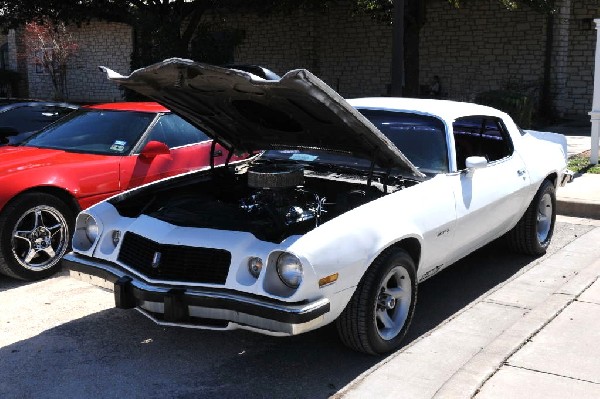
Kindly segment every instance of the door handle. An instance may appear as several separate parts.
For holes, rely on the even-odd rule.
[[[521,170],[517,170],[517,175],[520,177],[525,175],[526,173],[527,172],[523,169],[519,169]]]
[[[216,150],[214,153],[215,158],[216,157],[224,155],[222,154],[224,153],[220,150]]]

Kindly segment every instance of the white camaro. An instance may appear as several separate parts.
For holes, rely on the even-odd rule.
[[[366,98],[346,101],[307,70],[293,70],[277,81],[266,81],[248,73],[173,58],[123,77],[107,69],[108,77],[159,102],[200,128],[233,153],[265,152],[243,161],[181,175],[126,192],[81,212],[77,219],[72,251],[62,262],[75,275],[113,288],[117,308],[136,308],[158,323],[208,329],[247,329],[271,335],[295,335],[335,322],[343,343],[366,353],[384,353],[397,348],[409,325],[416,303],[417,283],[504,234],[512,249],[528,254],[543,255],[552,237],[555,217],[555,187],[566,180],[566,143],[562,135],[525,133],[503,112],[479,105],[447,101],[394,98]]]

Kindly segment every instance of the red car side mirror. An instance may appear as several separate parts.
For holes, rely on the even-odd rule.
[[[140,153],[141,158],[149,160],[154,158],[159,155],[164,154],[170,154],[170,150],[168,146],[161,142],[153,140],[147,143]]]

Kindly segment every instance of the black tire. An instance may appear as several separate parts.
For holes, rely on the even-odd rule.
[[[417,294],[416,269],[413,259],[403,250],[394,248],[383,252],[371,265],[361,280],[356,290],[343,312],[336,321],[338,333],[343,343],[352,349],[369,354],[383,354],[394,350],[399,347],[412,319],[415,307]],[[404,294],[390,304],[392,296],[388,294],[401,283]],[[388,328],[382,323],[381,318],[385,317],[384,313],[389,317],[388,322],[392,320],[394,328]]]
[[[70,246],[70,238],[74,223],[73,211],[62,201],[56,197],[45,193],[25,193],[13,199],[0,213],[0,273],[23,280],[37,280],[45,278],[60,270],[60,260]]]
[[[552,239],[556,215],[556,200],[555,187],[549,180],[545,180],[540,187],[534,198],[525,213],[514,228],[507,234],[508,244],[512,251],[528,255],[540,256],[546,253],[546,251]]]

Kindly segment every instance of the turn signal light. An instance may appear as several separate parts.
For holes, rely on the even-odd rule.
[[[335,273],[328,276],[324,277],[319,280],[319,286],[320,288],[327,285],[334,283],[338,278],[339,273]]]

